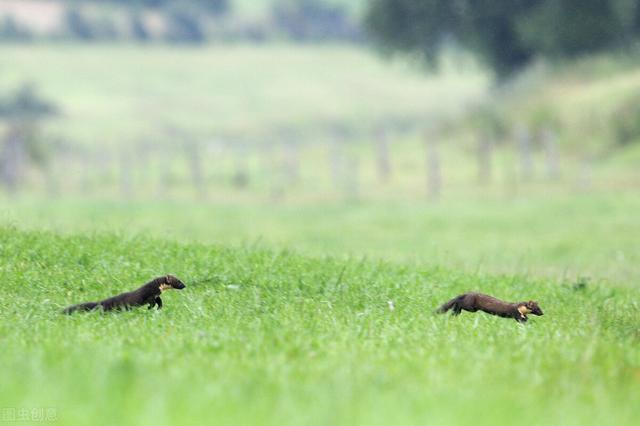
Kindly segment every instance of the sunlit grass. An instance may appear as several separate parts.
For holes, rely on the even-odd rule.
[[[205,422],[232,424],[414,424],[423,423],[496,424],[526,417],[528,424],[635,424],[640,394],[640,358],[636,320],[639,313],[637,289],[612,289],[596,283],[583,287],[561,282],[462,273],[441,268],[395,265],[355,258],[304,257],[281,251],[186,244],[111,235],[62,238],[51,234],[2,228],[0,235],[4,296],[0,300],[0,338],[1,406],[18,408],[55,407],[59,424],[122,424],[201,424]],[[60,315],[60,310],[67,304],[98,298],[136,287],[150,278],[171,271],[188,283],[186,290],[165,295],[163,311],[138,310],[117,314]],[[546,315],[532,318],[526,326],[481,314],[465,314],[456,318],[434,315],[433,310],[446,299],[473,288],[511,300],[537,299]],[[388,310],[390,299],[396,310]]]
[[[381,185],[375,172],[373,142],[364,137],[343,149],[360,161],[359,194],[350,198],[331,180],[327,137],[314,135],[317,126],[338,121],[365,126],[379,119],[446,116],[486,91],[486,78],[476,72],[421,76],[417,70],[385,65],[373,56],[344,47],[243,46],[196,48],[90,46],[3,46],[2,89],[30,79],[63,107],[64,115],[45,130],[97,148],[145,141],[177,143],[165,130],[182,127],[203,141],[225,133],[261,143],[271,141],[264,132],[298,125],[306,131],[299,182],[290,185],[253,151],[248,188],[237,189],[230,182],[236,167],[234,153],[212,155],[205,171],[209,196],[196,202],[185,159],[174,155],[167,163],[146,155],[132,173],[135,201],[118,201],[117,163],[81,190],[80,171],[59,163],[61,198],[43,198],[45,184],[34,185],[35,192],[0,199],[0,271],[5,292],[0,302],[0,409],[53,407],[61,424],[445,424],[635,424],[640,413],[639,289],[637,148],[603,159],[594,167],[590,191],[579,188],[581,151],[562,163],[562,177],[557,183],[543,179],[542,152],[536,152],[537,175],[532,183],[519,182],[514,149],[502,147],[497,154],[493,182],[484,186],[476,184],[473,141],[461,139],[456,148],[441,144],[445,186],[441,199],[427,201],[423,130],[414,129],[393,143],[391,182]],[[186,291],[167,294],[163,311],[140,310],[111,315],[59,315],[64,306],[133,289],[152,277],[172,272],[188,283]],[[480,290],[508,300],[537,299],[547,314],[521,326],[512,321],[479,314],[449,318],[432,314],[439,303],[467,290]],[[637,86],[637,72],[611,81],[581,81],[572,87],[553,83],[539,93],[541,102],[555,103],[566,122],[579,123],[587,104],[610,106],[614,95]],[[158,170],[172,170],[165,198],[155,198]]]
[[[632,192],[618,192],[610,194],[593,193],[569,196],[524,195],[516,198],[474,199],[471,194],[466,200],[448,199],[432,202],[422,200],[390,202],[273,203],[248,201],[204,203],[185,200],[168,200],[127,202],[73,199],[51,200],[28,198],[6,199],[0,210],[0,222],[28,229],[45,228],[69,233],[117,230],[125,235],[144,235],[179,241],[193,241],[234,245],[248,244],[277,249],[287,248],[318,255],[331,254],[337,256],[352,255],[395,260],[466,270],[574,280],[581,278],[603,280],[611,285],[636,286],[640,277],[637,236],[640,231],[634,212],[640,208],[638,197]]]

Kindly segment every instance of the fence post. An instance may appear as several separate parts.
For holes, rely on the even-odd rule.
[[[247,151],[246,147],[237,145],[235,149],[235,171],[232,180],[233,185],[237,188],[240,189],[247,187],[249,183],[249,178],[247,162]]]
[[[436,132],[432,131],[428,131],[425,135],[427,186],[427,197],[433,200],[440,198],[442,188],[442,176],[440,155]]]
[[[358,159],[355,154],[351,154],[346,160],[345,190],[346,194],[348,200],[353,201],[358,199],[360,194],[359,181],[359,171],[360,165]]]
[[[95,164],[92,164],[92,157],[90,152],[86,149],[82,149],[78,154],[78,159],[81,163],[79,172],[80,176],[80,181],[79,186],[81,194],[85,196],[92,193],[90,181],[91,181],[91,171],[96,172]]]
[[[126,199],[130,199],[133,195],[133,182],[131,168],[131,153],[123,150],[120,153],[119,159],[120,189],[121,196]]]
[[[592,160],[590,155],[584,155],[580,161],[578,183],[578,188],[580,191],[587,192],[591,189],[592,185]]]
[[[332,183],[333,182],[334,189],[339,190],[342,185],[345,169],[345,157],[343,144],[346,138],[346,131],[336,125],[332,130],[330,135],[331,139],[328,144],[329,163]]]
[[[380,127],[377,131],[375,136],[376,156],[377,174],[380,183],[388,183],[391,177],[392,170],[391,169],[391,164],[389,156],[389,137],[387,129]]]
[[[56,197],[59,193],[59,186],[57,176],[57,171],[55,166],[56,160],[54,159],[50,159],[45,166],[45,171],[44,169],[46,183],[45,183],[46,193],[48,197],[52,198]]]
[[[492,155],[493,145],[492,140],[487,132],[480,131],[477,136],[477,148],[478,170],[478,181],[482,184],[486,184],[491,182],[493,169],[492,164]]]
[[[4,145],[0,153],[0,177],[8,192],[13,195],[17,192],[20,179],[23,178],[24,170],[24,164],[26,160],[26,155],[22,138],[22,132],[15,126],[10,126],[7,132]]]
[[[300,175],[300,168],[299,164],[300,160],[300,152],[299,147],[296,141],[292,140],[286,140],[284,143],[284,163],[285,173],[287,185],[292,186],[299,182]]]
[[[276,148],[273,140],[267,140],[259,146],[258,153],[260,157],[260,173],[264,176],[263,179],[272,180],[274,179],[274,175],[277,173],[277,169]]]
[[[191,138],[185,141],[184,145],[187,157],[193,187],[197,198],[202,199],[207,197],[204,181],[202,162],[202,150],[199,143]]]
[[[534,173],[531,141],[531,136],[528,128],[524,125],[519,125],[515,131],[515,135],[519,151],[521,170],[521,175],[524,180],[528,181],[532,179]]]
[[[557,180],[560,176],[559,158],[557,144],[557,136],[551,127],[546,127],[541,130],[541,135],[540,135],[545,152],[546,173],[549,180]]]

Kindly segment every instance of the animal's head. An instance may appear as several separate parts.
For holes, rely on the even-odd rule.
[[[180,290],[186,288],[185,284],[173,275],[166,275],[164,278],[163,276],[159,287],[161,291],[165,291],[171,289],[176,289]]]
[[[520,305],[519,310],[522,314],[526,314],[525,315],[530,313],[538,316],[542,316],[543,312],[536,301],[529,301],[528,302],[524,302]]]

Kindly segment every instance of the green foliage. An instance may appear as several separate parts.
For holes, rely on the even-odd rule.
[[[390,51],[396,50],[416,53],[432,63],[437,59],[439,51],[447,37],[453,36],[466,47],[475,52],[500,74],[523,65],[530,59],[531,53],[519,43],[511,20],[525,9],[527,2],[522,0],[470,1],[453,2],[442,0],[417,1],[413,0],[375,0],[371,4],[367,17],[367,25],[374,40],[384,48]]]
[[[562,123],[560,121],[558,112],[551,105],[543,104],[531,108],[530,111],[527,115],[527,122],[535,133],[545,129],[552,129],[557,131],[562,127]]]
[[[496,141],[499,142],[508,135],[511,130],[512,124],[509,120],[505,111],[500,110],[496,102],[485,102],[472,110],[467,119],[473,128],[482,132],[484,136]]]
[[[439,50],[447,37],[452,37],[481,58],[502,78],[520,69],[537,56],[558,57],[570,57],[613,47],[628,46],[637,36],[640,30],[640,10],[635,2],[627,0],[590,1],[560,0],[465,0],[453,2],[446,0],[373,0],[368,13],[367,24],[373,37],[383,48],[392,51],[416,52],[432,62],[437,58]]]
[[[518,29],[519,36],[523,44],[529,46],[535,53],[551,57],[570,57],[604,49],[617,45],[631,37],[635,37],[637,30],[634,22],[630,22],[625,26],[622,20],[626,16],[618,16],[614,8],[619,1],[612,1],[590,0],[578,2],[574,0],[541,1],[525,15],[521,16],[516,24]],[[633,17],[634,11],[629,11]]]
[[[614,289],[592,282],[580,289],[572,283],[527,280],[517,277],[486,277],[433,268],[389,264],[358,259],[308,258],[282,251],[184,244],[118,235],[61,237],[50,234],[1,228],[0,237],[4,297],[0,298],[0,347],[1,400],[5,406],[20,408],[53,407],[58,425],[84,424],[90,416],[92,424],[153,425],[220,423],[227,424],[505,424],[524,417],[534,424],[569,424],[608,423],[625,426],[635,424],[640,413],[639,350],[637,289]],[[157,275],[173,272],[187,283],[186,290],[165,293],[163,310],[141,310],[103,315],[98,312],[65,316],[59,313],[64,306],[129,290]],[[468,289],[478,289],[508,299],[537,299],[546,315],[532,318],[526,326],[480,313],[453,317],[435,315],[433,309],[448,299]]]

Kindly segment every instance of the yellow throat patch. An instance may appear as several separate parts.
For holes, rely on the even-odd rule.
[[[525,305],[520,305],[522,306],[518,306],[517,310],[518,310],[522,317],[524,317],[528,314],[531,313],[531,310],[526,307]]]

